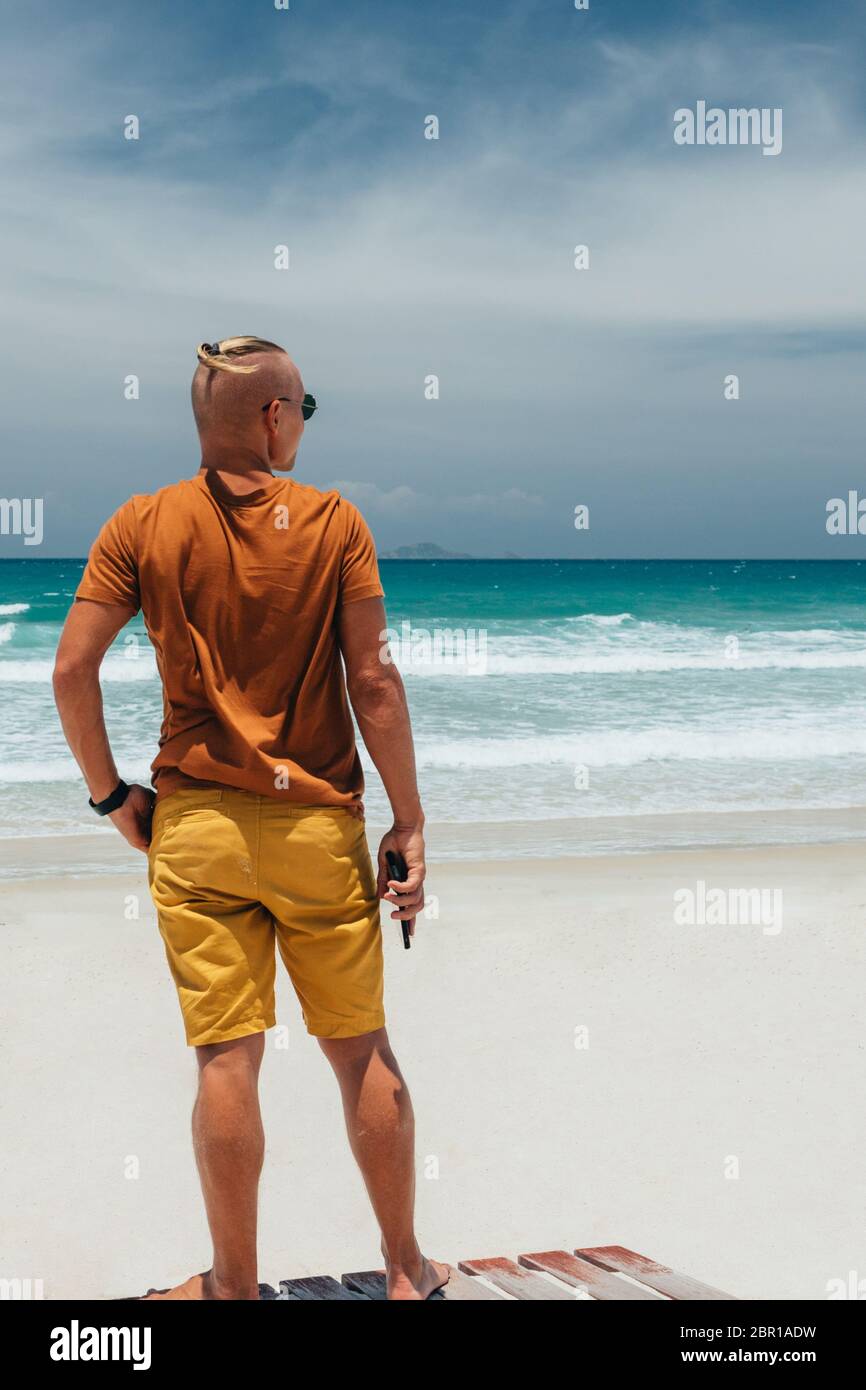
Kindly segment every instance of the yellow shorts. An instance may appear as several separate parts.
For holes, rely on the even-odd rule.
[[[221,1042],[265,1030],[275,1024],[275,940],[300,1001],[307,1029],[313,1035],[334,1039],[357,1036],[383,1027],[383,971],[379,903],[363,822],[342,808],[292,805],[236,789],[181,789],[156,802],[148,860],[150,885],[169,964],[177,987],[188,1043],[193,1046]]]

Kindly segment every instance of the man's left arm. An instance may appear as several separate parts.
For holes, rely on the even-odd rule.
[[[103,657],[119,631],[134,614],[133,608],[80,598],[74,602],[64,626],[57,652],[53,678],[55,699],[66,739],[84,777],[94,802],[101,802],[112,793],[120,780],[110,746],[104,719],[99,673]],[[133,784],[124,803],[109,816],[115,826],[133,847],[146,852],[149,842],[153,794],[150,789]]]

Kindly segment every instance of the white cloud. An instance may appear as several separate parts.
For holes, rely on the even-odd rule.
[[[518,519],[531,512],[540,514],[546,507],[545,500],[540,496],[528,493],[518,488],[509,488],[499,493],[450,493],[435,495],[403,485],[385,490],[370,482],[361,480],[338,480],[332,485],[372,517],[407,520],[422,522],[432,514],[439,517],[469,515]]]

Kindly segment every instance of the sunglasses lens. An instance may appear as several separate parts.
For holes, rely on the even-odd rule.
[[[310,419],[317,408],[315,398],[311,395],[305,394],[302,406],[302,416],[305,421]]]

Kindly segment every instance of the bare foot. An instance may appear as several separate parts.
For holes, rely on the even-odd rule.
[[[257,1301],[259,1297],[257,1285],[254,1292],[239,1295],[235,1290],[229,1291],[214,1282],[212,1270],[192,1276],[182,1284],[166,1290],[152,1290],[142,1297],[141,1301],[173,1301],[177,1300],[206,1301],[219,1301],[243,1299]]]
[[[448,1282],[450,1275],[449,1266],[426,1258],[418,1251],[415,1256],[400,1265],[389,1259],[387,1253],[383,1250],[386,1266],[387,1300],[392,1301],[424,1301]]]

